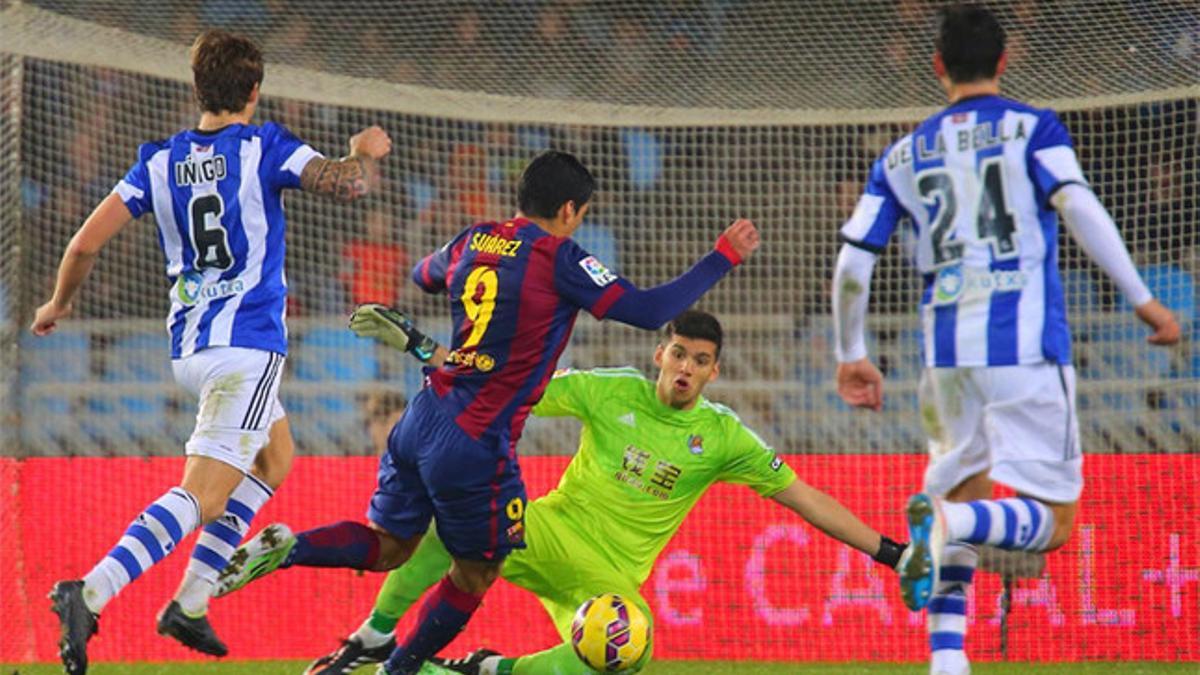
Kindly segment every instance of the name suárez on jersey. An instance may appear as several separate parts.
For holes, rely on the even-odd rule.
[[[995,122],[986,122],[978,124],[973,127],[960,129],[954,133],[957,150],[962,153],[971,150],[977,151],[1000,145],[1011,140],[1024,139],[1028,137],[1024,121],[1018,121],[1016,128],[1011,136]],[[934,148],[928,148],[926,135],[917,138],[917,156],[923,161],[936,159],[945,155],[947,151],[946,139],[944,134],[940,132],[934,135]],[[912,144],[904,143],[896,146],[887,158],[887,168],[891,170],[903,163],[913,162]]]
[[[483,253],[489,253],[509,257],[515,257],[523,241],[517,240],[507,239],[493,235],[482,233],[475,233],[472,237],[470,245],[471,250]]]
[[[215,155],[196,161],[190,154],[185,160],[175,163],[174,167],[176,184],[180,186],[211,183],[223,179],[227,176],[226,158],[222,155]]]

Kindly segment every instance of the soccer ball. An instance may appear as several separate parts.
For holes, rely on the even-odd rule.
[[[607,593],[588,599],[579,607],[572,622],[571,631],[571,643],[578,657],[589,667],[598,671],[619,671],[631,667],[641,659],[647,647],[650,635],[647,617],[637,605],[619,595]]]

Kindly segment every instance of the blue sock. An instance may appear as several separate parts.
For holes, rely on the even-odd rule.
[[[281,567],[298,566],[348,568],[363,570],[371,570],[378,561],[380,548],[379,535],[368,526],[352,521],[343,521],[332,525],[303,532],[296,534],[296,543]]]
[[[978,551],[975,546],[958,543],[948,543],[944,550],[941,562],[940,580],[927,607],[927,615],[931,657],[931,672],[964,673],[969,672],[969,664],[964,649],[967,615],[967,591],[971,585],[975,568],[978,562]]]
[[[1021,497],[996,500],[982,500],[963,503],[943,502],[941,507],[947,523],[949,540],[975,544],[985,544],[1008,550],[1042,551],[1047,547],[1054,530],[1053,512],[1045,505],[1033,499]]]
[[[397,647],[385,663],[386,671],[394,675],[413,675],[418,673],[425,661],[436,654],[453,640],[463,629],[481,602],[483,596],[476,596],[458,589],[447,575],[425,601],[417,627],[409,635],[403,644]]]

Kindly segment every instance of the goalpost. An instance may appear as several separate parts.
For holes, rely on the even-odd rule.
[[[282,393],[302,455],[371,457],[369,401],[385,391],[416,392],[421,375],[412,361],[359,343],[344,328],[347,312],[364,294],[385,293],[444,341],[444,304],[407,283],[407,267],[472,221],[509,215],[522,162],[551,145],[577,153],[596,172],[601,188],[579,238],[584,247],[641,286],[665,281],[703,253],[727,223],[746,216],[760,225],[764,244],[754,259],[700,302],[727,326],[721,377],[710,389],[782,453],[804,455],[842,477],[804,476],[816,485],[871,488],[856,509],[894,532],[893,508],[916,483],[924,445],[915,393],[919,370],[916,274],[905,263],[907,239],[899,234],[875,271],[869,329],[870,353],[887,372],[885,411],[875,415],[846,409],[834,391],[828,290],[841,224],[852,210],[871,161],[893,140],[943,104],[928,64],[934,26],[930,3],[910,1],[519,2],[164,3],[0,0],[0,460],[15,468],[25,459],[176,457],[193,424],[194,404],[171,381],[164,329],[166,285],[151,215],[132,225],[106,249],[58,335],[37,341],[26,330],[35,308],[49,296],[61,251],[76,228],[134,160],[137,144],[195,124],[186,47],[201,28],[218,24],[249,34],[264,46],[268,62],[258,118],[278,120],[327,155],[342,154],[348,133],[378,123],[394,136],[380,193],[352,208],[297,194],[287,197],[290,355]],[[995,2],[1010,35],[1007,93],[1058,110],[1074,138],[1087,177],[1115,219],[1155,294],[1176,311],[1190,337],[1180,349],[1157,351],[1144,344],[1145,332],[1114,288],[1066,237],[1060,255],[1074,335],[1084,447],[1111,473],[1097,479],[1151,489],[1161,472],[1197,477],[1200,352],[1195,345],[1200,165],[1200,33],[1183,2],[1014,2]],[[563,366],[651,365],[652,335],[582,316]],[[575,448],[576,424],[534,421],[521,445],[524,455],[568,455]],[[1143,545],[1154,561],[1168,555],[1172,533],[1156,531]],[[748,656],[790,658],[783,636],[766,631],[770,648]],[[1184,640],[1184,625],[1163,612],[1161,640]],[[387,280],[371,265],[379,258],[408,263]],[[1026,657],[1045,658],[1058,652],[1017,641]],[[908,456],[903,484],[882,473]],[[1087,621],[1087,611],[1076,606],[1067,621]],[[1150,457],[1145,464],[1121,464],[1128,454]],[[1101,587],[1126,589],[1133,582],[1121,577]],[[1195,524],[1174,533],[1194,543]]]

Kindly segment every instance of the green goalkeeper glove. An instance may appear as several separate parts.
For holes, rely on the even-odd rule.
[[[371,338],[400,351],[407,351],[423,362],[428,362],[434,355],[437,345],[436,341],[419,331],[411,319],[401,311],[381,304],[367,303],[356,307],[350,318],[349,327],[359,337]]]

